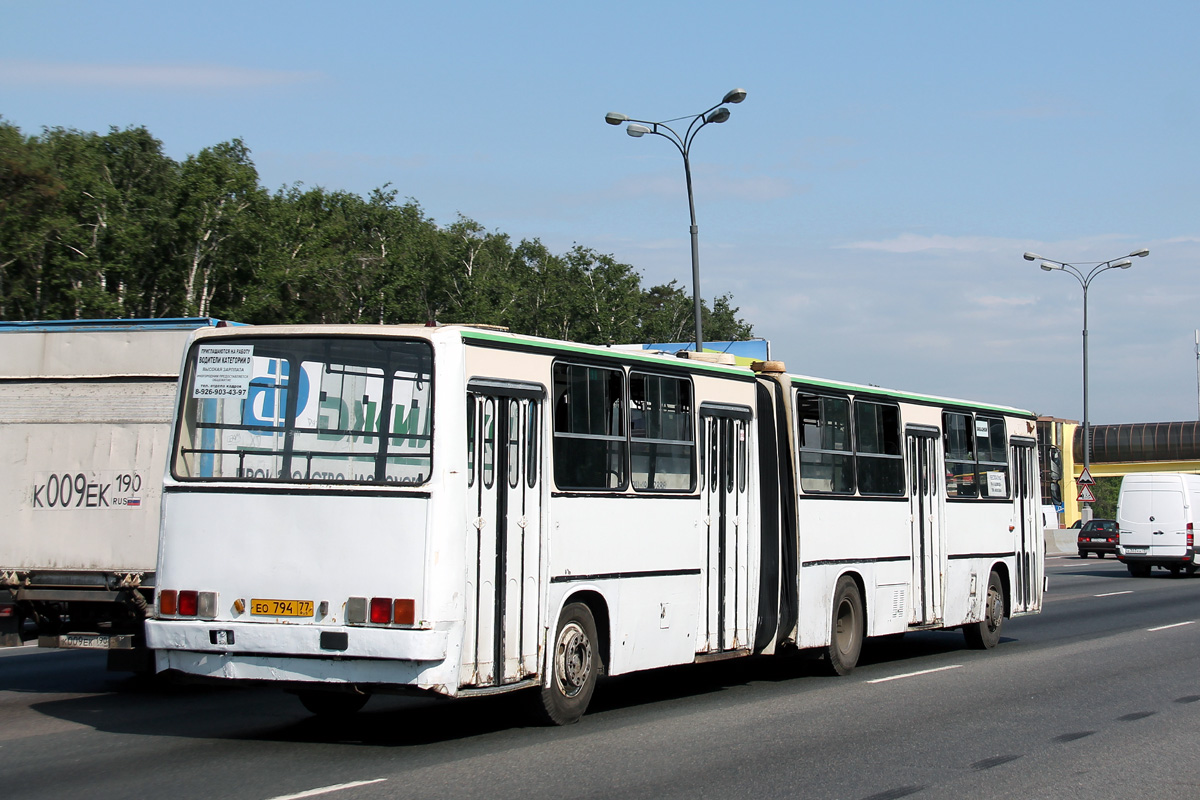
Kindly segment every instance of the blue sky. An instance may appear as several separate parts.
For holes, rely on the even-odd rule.
[[[737,86],[749,92],[727,123],[703,129],[691,149],[704,298],[727,292],[792,372],[1017,406],[1075,420],[1082,415],[1082,289],[1070,275],[1041,272],[1022,252],[1077,263],[1115,259],[1144,246],[1152,251],[1131,269],[1100,274],[1089,291],[1090,417],[1093,423],[1197,419],[1196,329],[1200,327],[1200,47],[1200,5],[1188,2],[829,3],[571,2],[72,2],[0,0],[0,115],[32,135],[49,125],[95,131],[144,124],[176,160],[234,136],[244,139],[269,190],[296,182],[363,194],[387,182],[444,225],[461,214],[517,238],[539,238],[557,253],[580,243],[635,266],[646,283],[692,283],[683,159],[666,141],[631,138],[603,121],[609,110],[656,121],[699,113]]]

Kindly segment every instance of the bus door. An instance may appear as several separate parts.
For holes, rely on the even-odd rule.
[[[1043,563],[1042,546],[1045,534],[1040,524],[1040,477],[1036,455],[1036,439],[1023,437],[1010,437],[1010,460],[1013,472],[1013,517],[1016,558],[1016,571],[1012,594],[1012,612],[1035,611],[1040,608]]]
[[[909,487],[912,551],[912,598],[909,624],[919,626],[933,625],[941,622],[943,615],[944,542],[941,509],[941,478],[943,471],[940,446],[940,431],[936,428],[909,424],[906,428],[906,446]]]
[[[700,408],[700,479],[702,487],[702,528],[705,532],[704,552],[701,566],[704,575],[700,625],[697,653],[708,653],[750,648],[749,633],[750,594],[748,585],[750,532],[748,525],[748,439],[752,413],[748,407],[703,403]]]
[[[468,383],[467,406],[468,472],[467,593],[461,677],[465,685],[498,686],[536,675],[538,668],[538,623],[541,546],[542,438],[541,413],[545,391],[540,385],[519,382],[473,379]]]

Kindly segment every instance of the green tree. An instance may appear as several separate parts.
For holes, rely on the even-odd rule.
[[[257,171],[243,140],[235,139],[205,149],[185,161],[181,167],[179,196],[175,214],[177,225],[177,252],[182,265],[182,311],[188,315],[209,316],[217,307],[213,300],[224,290],[219,312],[226,314],[240,306],[243,299],[242,284],[254,281],[256,270],[251,256],[256,254],[255,237],[261,230],[261,212],[267,198],[266,192],[259,187]]]
[[[1117,502],[1122,479],[1118,477],[1101,477],[1096,479],[1096,483],[1092,488],[1097,501],[1093,503],[1093,517],[1101,519],[1116,519]]]
[[[47,270],[52,232],[49,222],[55,215],[60,194],[66,189],[57,175],[48,151],[38,139],[24,136],[18,128],[0,119],[0,319],[34,319],[41,315],[42,286]]]
[[[255,323],[470,323],[502,325],[516,332],[598,343],[687,340],[692,337],[692,303],[675,282],[645,290],[635,268],[580,244],[559,255],[534,238],[514,244],[508,235],[462,217],[443,227],[427,216],[415,200],[397,201],[397,191],[384,185],[366,197],[297,183],[270,194],[260,187],[249,149],[240,138],[205,148],[179,164],[162,154],[162,144],[144,128],[112,129],[104,135],[54,127],[30,138],[0,118],[0,317],[12,319],[83,317],[215,315]],[[746,338],[752,331],[725,294],[703,309],[706,339]]]

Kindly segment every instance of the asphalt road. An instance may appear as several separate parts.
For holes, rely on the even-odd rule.
[[[1001,645],[989,652],[967,650],[959,633],[911,633],[898,643],[869,644],[858,669],[845,678],[824,678],[810,659],[750,659],[624,676],[601,683],[589,714],[577,725],[554,729],[526,724],[522,695],[457,702],[376,697],[349,722],[332,724],[309,717],[295,698],[272,690],[174,686],[106,674],[97,653],[0,649],[0,788],[18,798],[224,798],[252,800],[293,797],[367,798],[728,797],[881,800],[888,798],[1192,798],[1200,796],[1200,579],[1171,579],[1161,570],[1149,579],[1133,579],[1114,561],[1055,556],[1046,563],[1051,586],[1043,615],[1008,622]]]

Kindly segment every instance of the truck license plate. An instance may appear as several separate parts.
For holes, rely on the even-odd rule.
[[[109,634],[76,632],[61,635],[57,637],[39,637],[39,645],[72,649],[87,649],[124,650],[133,649],[133,636],[128,634]]]
[[[1146,554],[1148,551],[1148,547],[1132,547],[1126,546],[1124,549],[1126,554]]]
[[[311,617],[315,614],[313,601],[306,600],[276,599],[251,599],[251,615],[294,617]]]

